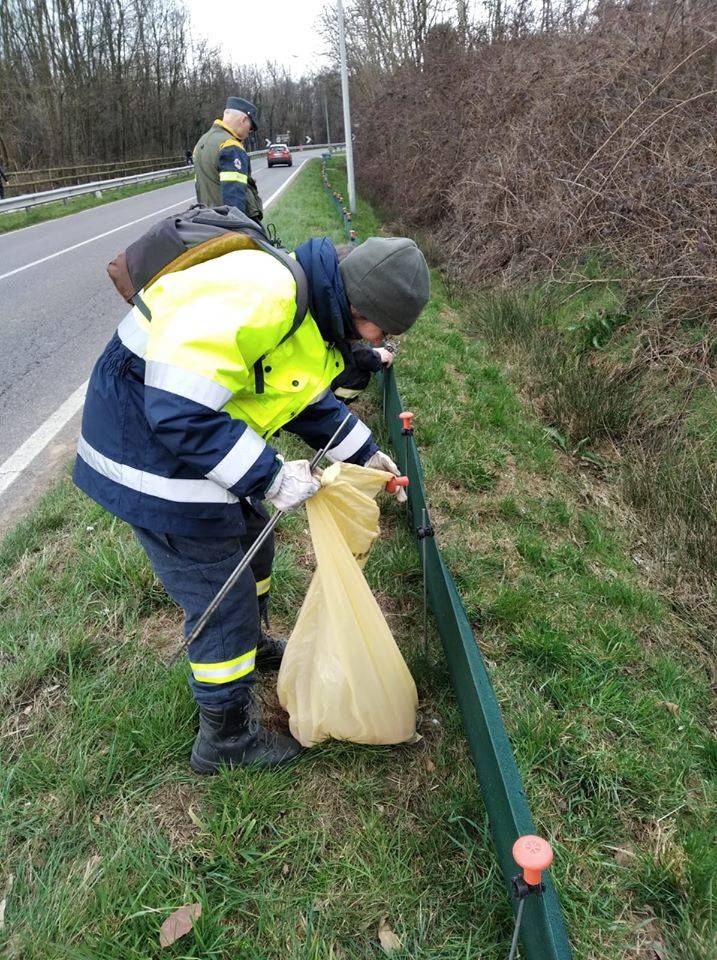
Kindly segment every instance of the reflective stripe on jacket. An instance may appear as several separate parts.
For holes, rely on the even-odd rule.
[[[236,507],[239,497],[262,498],[280,465],[267,439],[284,425],[316,448],[326,442],[348,411],[327,389],[342,365],[339,350],[325,343],[310,313],[287,341],[279,342],[291,328],[295,310],[295,282],[290,272],[269,253],[242,249],[159,279],[139,299],[139,304],[124,319],[93,370],[85,406],[75,474],[77,484],[106,508],[139,527],[196,536],[239,533],[243,527],[242,511]],[[331,458],[362,463],[377,449],[368,428],[354,416],[332,447]]]

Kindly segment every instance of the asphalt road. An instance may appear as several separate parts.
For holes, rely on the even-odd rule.
[[[53,474],[76,440],[80,415],[74,416],[40,451],[31,464],[18,471],[18,453],[38,429],[53,430],[53,415],[87,379],[97,356],[128,309],[106,276],[106,264],[154,222],[184,208],[195,199],[192,182],[159,189],[0,236],[0,530],[7,527]],[[268,169],[263,158],[253,164],[253,172],[265,203],[300,165],[321,151],[308,151],[294,157],[294,166]]]

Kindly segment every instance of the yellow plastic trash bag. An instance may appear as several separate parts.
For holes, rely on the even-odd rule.
[[[415,684],[361,569],[379,532],[379,509],[374,499],[390,478],[389,473],[337,462],[323,472],[320,491],[306,503],[317,567],[284,655],[278,679],[278,699],[289,714],[291,734],[306,747],[329,738],[367,744],[396,744],[415,738],[417,695]]]

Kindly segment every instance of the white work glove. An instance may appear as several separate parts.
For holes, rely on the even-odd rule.
[[[290,511],[317,493],[320,488],[320,481],[311,474],[309,460],[295,460],[284,463],[265,494],[265,499],[272,503],[278,510]]]
[[[392,459],[380,450],[374,453],[364,465],[366,467],[391,473],[395,476],[401,475],[398,467]],[[405,503],[407,500],[407,495],[404,487],[396,487],[394,495],[398,503]]]
[[[382,365],[387,368],[391,366],[394,360],[394,352],[382,347],[378,347],[373,349],[378,355],[381,360]]]

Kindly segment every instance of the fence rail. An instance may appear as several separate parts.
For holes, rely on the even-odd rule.
[[[96,179],[90,182],[73,184],[35,193],[28,193],[0,200],[0,213],[24,209],[28,211],[34,206],[57,201],[65,201],[74,196],[91,193],[101,196],[104,190],[115,188],[136,183],[148,182],[183,173],[190,173],[192,168],[186,164],[108,179]],[[315,144],[291,147],[292,152],[329,148],[343,148],[343,142],[334,144]],[[268,150],[252,151],[249,157],[259,157],[266,156]],[[124,170],[132,163],[146,165],[149,161],[129,161],[124,163]],[[76,179],[78,175],[69,177],[63,179]],[[51,168],[58,170],[71,168]]]
[[[186,163],[182,158],[173,156],[169,158],[149,158],[141,160],[111,162],[96,164],[73,165],[35,170],[15,171],[8,174],[12,179],[11,183],[6,189],[9,194],[23,195],[30,192],[37,193],[67,185],[76,184],[114,178],[118,176],[158,171]]]
[[[11,176],[15,177],[39,174],[60,174],[65,171],[90,171],[108,168],[128,169],[133,166],[156,164],[154,165],[175,163],[182,158],[174,154],[168,157],[153,157],[134,160],[122,160],[91,163],[73,163],[47,168],[31,168],[8,171]]]
[[[56,201],[65,201],[74,196],[89,193],[95,193],[99,198],[105,190],[135,183],[142,183],[165,178],[183,172],[187,173],[190,169],[185,165],[180,167],[169,168],[162,170],[81,184],[77,184],[46,191],[21,195],[0,200],[0,213],[23,209],[28,210],[39,205]]]
[[[518,837],[535,834],[535,827],[527,802],[523,785],[484,660],[453,578],[443,559],[431,522],[420,455],[413,435],[405,436],[400,415],[405,409],[399,393],[395,371],[391,366],[377,376],[382,395],[384,417],[400,469],[408,478],[408,518],[420,553],[424,576],[424,587],[441,640],[489,819],[489,825],[513,910],[518,912],[518,902],[513,895],[512,879],[519,873],[511,847]],[[525,960],[573,960],[559,901],[550,877],[545,875],[542,895],[532,895],[523,900],[521,940]],[[353,242],[356,236],[341,195],[334,191],[328,179],[326,164],[322,162],[324,186],[336,202],[343,219],[346,236]]]

